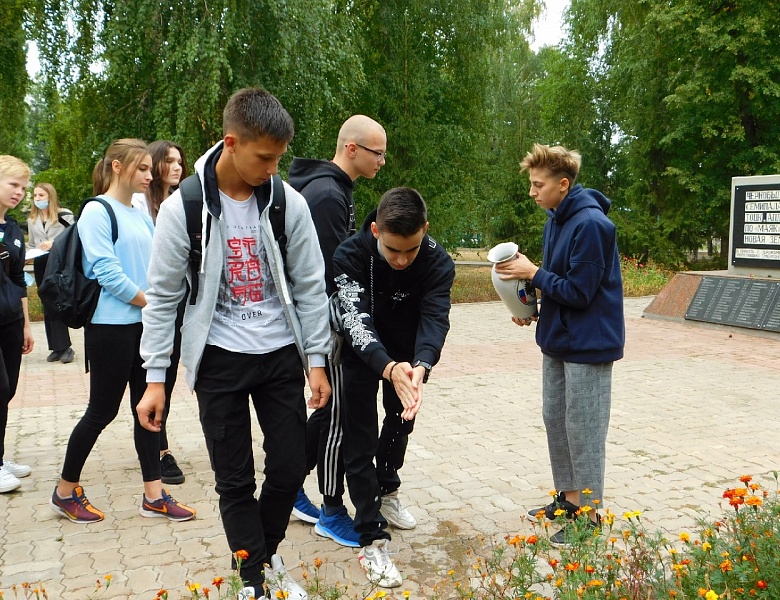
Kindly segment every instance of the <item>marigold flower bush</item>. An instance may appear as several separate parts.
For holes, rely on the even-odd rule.
[[[780,599],[780,500],[778,496],[778,474],[774,471],[775,489],[771,492],[763,488],[748,475],[740,477],[740,486],[727,489],[723,494],[724,516],[714,521],[703,519],[698,524],[698,534],[684,531],[673,537],[662,531],[649,532],[645,527],[639,511],[626,512],[621,520],[607,510],[603,515],[600,531],[588,527],[588,514],[581,514],[574,525],[571,546],[559,549],[552,548],[549,539],[565,522],[561,517],[556,524],[540,518],[531,535],[507,537],[500,543],[483,540],[482,547],[468,554],[472,562],[457,574],[454,569],[449,572],[449,584],[436,590],[435,599],[458,598],[462,600],[579,600],[583,599],[646,600],[697,600]]]
[[[774,491],[763,488],[749,474],[738,478],[739,484],[725,490],[722,495],[723,516],[715,520],[702,518],[695,526],[696,532],[682,531],[675,535],[646,529],[639,510],[626,512],[619,518],[608,510],[602,512],[600,528],[594,530],[589,524],[588,507],[584,507],[572,527],[571,546],[557,549],[550,544],[550,536],[566,523],[562,516],[552,523],[540,516],[527,535],[507,536],[499,542],[484,539],[467,553],[468,562],[450,570],[430,596],[432,600],[780,600],[780,496],[778,492],[778,474],[774,471]],[[327,582],[327,567],[321,559],[315,559],[312,569],[304,567],[302,582],[312,600],[410,598],[410,592],[386,591],[371,585],[350,589],[347,584]],[[245,551],[235,552],[237,571],[228,577],[216,577],[207,585],[186,581],[184,595],[180,586],[173,597],[188,597],[194,599],[235,599],[243,586],[240,576],[241,563],[248,557]],[[44,586],[26,583],[11,588],[15,599],[48,599]],[[112,576],[106,575],[89,598],[98,598],[110,585]],[[169,592],[162,588],[154,600],[168,600]],[[278,592],[276,598],[284,600],[284,593]]]

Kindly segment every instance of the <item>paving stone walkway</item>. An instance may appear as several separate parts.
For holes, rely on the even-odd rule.
[[[50,599],[81,600],[88,597],[105,574],[112,574],[111,586],[99,598],[154,598],[160,588],[168,589],[171,599],[190,597],[183,586],[186,580],[208,586],[214,576],[228,574],[229,555],[217,509],[217,498],[198,420],[195,399],[182,384],[176,389],[168,427],[171,446],[187,477],[185,484],[169,488],[175,497],[199,510],[197,519],[183,524],[143,518],[138,514],[142,485],[132,440],[129,404],[126,399],[118,419],[104,432],[87,463],[82,480],[91,502],[107,513],[104,522],[79,526],[56,516],[48,506],[72,428],[85,409],[88,383],[84,370],[81,331],[74,334],[77,361],[68,365],[48,363],[43,324],[35,324],[36,351],[24,359],[20,390],[11,405],[6,440],[7,456],[32,466],[33,473],[18,492],[0,495],[0,590],[10,599],[12,584],[42,582]],[[780,335],[756,336],[749,331],[641,317],[651,298],[626,300],[627,356],[614,366],[613,405],[607,457],[606,505],[619,515],[628,510],[641,510],[647,526],[675,532],[693,528],[698,517],[718,513],[720,493],[747,472],[767,483],[780,458],[778,391],[780,387]],[[401,493],[420,524],[414,531],[392,532],[397,564],[406,578],[402,587],[387,594],[398,599],[405,589],[422,599],[462,556],[464,547],[481,534],[498,537],[531,530],[523,518],[527,509],[547,502],[551,483],[541,411],[541,356],[533,338],[533,329],[514,327],[501,303],[456,305],[452,312],[452,329],[441,361],[426,388],[425,402],[408,449]],[[354,594],[366,586],[356,552],[317,536],[311,526],[292,518],[281,552],[295,577],[301,574],[300,563],[323,559],[327,581],[349,584]],[[314,477],[305,486],[315,503],[319,497]],[[257,428],[256,457],[261,457],[260,433]]]

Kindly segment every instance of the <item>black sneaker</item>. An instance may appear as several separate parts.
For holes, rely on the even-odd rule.
[[[593,536],[595,531],[601,527],[601,520],[598,514],[594,523],[589,517],[584,516],[574,522],[568,523],[559,531],[550,537],[550,542],[552,546],[560,548],[573,546],[576,541],[582,541]]]
[[[536,521],[538,513],[544,513],[544,517],[550,521],[554,521],[557,517],[554,513],[560,509],[565,510],[565,518],[569,520],[574,520],[577,516],[578,506],[566,500],[564,492],[559,492],[551,503],[543,507],[531,510],[528,514],[530,519]]]
[[[166,453],[161,458],[161,479],[163,484],[181,484],[185,482],[185,477],[178,465],[176,460],[171,453]]]
[[[65,364],[73,362],[75,355],[74,350],[70,347],[61,353],[59,360],[60,362]]]
[[[52,351],[48,356],[46,359],[47,362],[54,362],[58,361],[64,352],[65,351]]]

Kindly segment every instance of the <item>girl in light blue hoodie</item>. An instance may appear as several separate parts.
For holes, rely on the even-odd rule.
[[[110,211],[98,201],[84,205],[78,224],[78,233],[83,246],[82,266],[86,276],[97,280],[101,286],[99,301],[90,322],[85,328],[85,356],[90,374],[90,396],[86,412],[74,429],[69,440],[60,481],[52,494],[51,507],[59,514],[77,523],[101,521],[105,514],[90,504],[79,481],[87,458],[102,431],[117,416],[126,387],[130,386],[131,412],[135,418],[134,439],[143,477],[144,491],[140,512],[144,517],[165,517],[179,522],[195,517],[195,511],[177,502],[162,487],[159,454],[159,433],[148,431],[139,425],[135,409],[145,389],[145,376],[139,351],[142,328],[141,309],[146,305],[147,271],[150,261],[153,226],[151,218],[131,205],[132,194],[145,191],[152,179],[150,155],[144,142],[136,139],[122,139],[111,145],[92,173],[94,193],[109,205],[116,219],[118,236],[113,241]]]

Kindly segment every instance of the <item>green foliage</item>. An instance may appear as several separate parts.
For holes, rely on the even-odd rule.
[[[25,95],[29,81],[26,69],[26,42],[22,25],[25,14],[25,0],[4,0],[0,5],[0,31],[4,32],[0,38],[0,99],[0,154],[11,154],[29,162],[30,152],[27,144]]]

